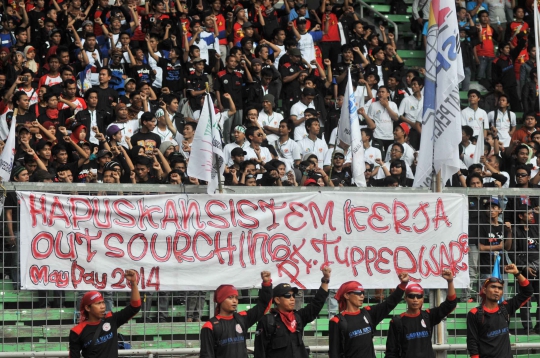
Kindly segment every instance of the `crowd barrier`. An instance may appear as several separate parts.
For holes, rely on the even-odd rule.
[[[65,292],[62,296],[52,291],[38,291],[18,290],[12,281],[13,258],[17,251],[10,248],[7,240],[6,223],[3,218],[4,246],[2,253],[2,280],[0,284],[0,318],[2,322],[0,329],[0,357],[63,357],[68,355],[68,336],[77,319],[75,307],[78,296],[73,292]],[[143,301],[154,301],[147,314],[139,313],[135,320],[123,326],[119,331],[131,345],[131,349],[119,351],[121,356],[163,356],[186,357],[198,355],[200,329],[208,317],[213,315],[213,291],[176,291],[151,295],[143,293]],[[206,188],[193,186],[111,184],[78,184],[4,183],[7,192],[19,191],[50,192],[73,195],[120,195],[127,197],[131,195],[178,194],[196,195],[205,193]],[[467,195],[468,201],[481,203],[469,211],[472,217],[486,215],[489,209],[482,204],[495,197],[503,206],[511,202],[538,203],[540,193],[535,189],[452,189],[446,189],[442,192]],[[458,307],[445,321],[445,335],[442,344],[433,344],[437,354],[450,357],[463,358],[468,356],[466,349],[466,314],[477,302],[458,302]],[[285,193],[312,192],[347,192],[353,200],[361,200],[364,192],[395,193],[397,199],[403,193],[428,193],[428,189],[394,188],[350,188],[224,187],[224,193],[233,195]],[[328,322],[333,310],[331,301],[326,303],[317,320],[307,325],[305,332],[305,341],[314,357],[326,357],[328,348]],[[510,327],[512,332],[511,341],[517,357],[538,357],[540,353],[540,335],[523,329],[524,315],[519,311],[513,315]],[[373,338],[378,357],[384,357],[386,336],[391,316],[406,311],[405,303],[400,303],[390,316],[380,324]],[[240,290],[239,309],[248,309],[256,302],[257,289]],[[119,292],[112,295],[113,311],[128,304],[128,292]],[[516,223],[522,210],[518,207],[510,213],[504,209],[500,216],[501,226],[506,219]],[[531,302],[529,317],[533,327],[536,323],[537,302]],[[379,298],[374,290],[368,290],[367,304],[375,304]],[[514,295],[516,289],[510,276],[507,295]],[[302,299],[308,304],[312,293],[306,290]],[[516,255],[510,250],[502,254],[510,258]],[[529,205],[534,217],[538,216],[534,207]],[[540,227],[540,221],[535,219],[533,226]],[[458,289],[458,298],[467,296]],[[253,341],[248,339],[248,347],[253,347]],[[433,294],[430,301],[426,305],[434,303]],[[5,210],[15,209],[6,205]],[[388,295],[390,291],[384,290],[383,294]],[[475,295],[474,284],[471,295]],[[485,227],[491,224],[477,224]],[[188,323],[188,317],[195,321]],[[250,331],[253,337],[254,327]]]

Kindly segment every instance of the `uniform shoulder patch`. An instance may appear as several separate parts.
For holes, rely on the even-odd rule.
[[[238,72],[233,72],[235,73],[237,77],[242,78],[242,74]]]
[[[283,64],[283,67],[287,68],[291,67],[291,64],[287,62],[288,63]]]
[[[218,72],[218,76],[220,77],[224,76],[227,72],[226,70],[221,70],[223,71]]]
[[[209,321],[208,321],[203,325],[202,329],[207,328],[211,330],[213,330],[213,326],[211,322]]]
[[[335,316],[331,318],[330,321],[334,322],[335,323],[339,323],[339,317]]]
[[[473,308],[469,311],[473,314],[476,314],[478,310],[478,309],[476,306],[475,308]]]

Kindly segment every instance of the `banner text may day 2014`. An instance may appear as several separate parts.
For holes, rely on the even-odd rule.
[[[344,281],[358,280],[367,288],[389,288],[398,284],[397,272],[408,272],[412,280],[428,288],[446,287],[446,281],[441,278],[442,269],[449,268],[454,272],[456,287],[467,287],[469,282],[468,269],[467,204],[465,196],[455,194],[307,192],[290,194],[232,195],[79,196],[20,191],[21,285],[23,289],[66,290],[130,290],[123,276],[123,269],[135,269],[139,275],[139,287],[145,291],[210,290],[226,282],[242,288],[260,285],[260,270],[272,271],[274,284],[288,282],[300,288],[316,288],[320,286],[321,268],[329,264],[333,270],[330,287],[337,288]]]

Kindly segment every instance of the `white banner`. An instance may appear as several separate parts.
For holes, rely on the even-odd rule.
[[[441,173],[441,181],[443,186],[460,168],[458,146],[461,141],[461,114],[459,90],[459,84],[464,78],[464,74],[455,6],[454,0],[431,0],[427,40],[425,85],[424,92],[424,104],[422,120],[422,132],[419,155],[414,184],[415,187],[431,187],[432,173]]]
[[[136,269],[140,276],[140,289],[148,291],[209,290],[226,283],[244,288],[259,286],[261,270],[272,271],[274,284],[288,282],[300,288],[316,288],[320,286],[321,268],[329,264],[333,270],[330,288],[338,288],[344,281],[359,280],[366,288],[391,288],[399,283],[396,272],[408,272],[414,281],[419,282],[426,288],[446,288],[446,281],[441,278],[442,269],[448,268],[455,272],[455,287],[468,287],[467,197],[458,194],[398,193],[305,192],[269,195],[222,195],[78,196],[49,193],[17,192],[20,202],[21,277],[23,289],[76,290],[128,290],[122,275],[123,269]]]

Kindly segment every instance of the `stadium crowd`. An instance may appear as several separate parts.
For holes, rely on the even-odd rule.
[[[18,128],[13,181],[204,184],[186,174],[197,124],[207,91],[211,93],[222,136],[226,168],[223,180],[226,185],[267,186],[353,186],[350,151],[337,147],[337,130],[349,69],[361,124],[366,166],[365,176],[368,186],[412,186],[420,143],[424,69],[408,69],[398,53],[393,29],[380,22],[377,28],[370,19],[360,19],[349,0],[339,4],[329,0],[322,1],[319,8],[309,9],[306,0],[286,1],[278,6],[270,0],[248,2],[226,1],[105,1],[8,1],[2,5],[0,64],[0,139],[6,139],[15,109]],[[535,45],[530,1],[509,11],[494,1],[477,2],[458,2],[457,11],[466,78],[461,89],[468,92],[469,107],[462,109],[463,140],[459,148],[463,166],[450,185],[469,186],[477,172],[484,186],[511,187],[535,187],[540,180],[537,167],[540,133],[536,131],[538,104]],[[415,0],[412,22],[425,27],[430,1]],[[475,164],[473,156],[479,130],[484,131],[485,155]],[[486,95],[468,87],[473,77],[490,92]],[[517,131],[516,112],[524,112],[522,127]],[[391,8],[400,11],[400,0],[395,0]],[[524,172],[527,179],[515,179]]]
[[[250,186],[353,186],[350,151],[338,147],[336,135],[349,69],[360,121],[368,187],[412,187],[422,132],[424,68],[408,68],[397,52],[398,46],[410,46],[397,41],[392,28],[359,17],[351,1],[322,0],[316,8],[309,8],[306,0],[276,1],[199,0],[151,1],[119,0],[9,0],[1,3],[0,58],[0,140],[6,140],[13,117],[18,125],[12,182],[117,183],[205,185],[187,174],[193,140],[207,91],[211,95],[222,135],[225,163],[224,184]],[[463,187],[536,188],[539,183],[540,132],[537,128],[539,105],[532,1],[484,1],[456,2],[465,77],[460,89],[468,92],[468,106],[461,111],[462,139],[459,149],[463,166],[446,185]],[[528,276],[527,261],[538,261],[538,226],[527,225],[538,220],[538,197],[504,199],[477,198],[471,201],[471,246],[480,252],[503,246],[505,221],[511,223],[515,237],[530,238],[521,267]],[[7,195],[5,215],[9,244],[16,245],[17,228],[17,199],[14,193]],[[414,0],[411,26],[426,35],[430,0]],[[484,155],[477,161],[473,160],[479,134],[484,138]],[[490,264],[492,255],[479,253],[472,268]],[[471,88],[471,80],[477,80],[487,94]],[[401,0],[394,0],[391,8],[399,13],[403,7]],[[538,280],[534,280],[535,296],[538,301]],[[467,290],[461,299],[472,299]]]

